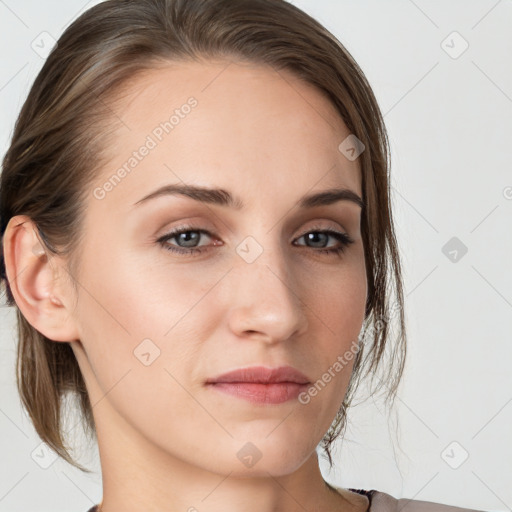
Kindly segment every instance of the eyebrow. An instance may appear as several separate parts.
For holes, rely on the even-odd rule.
[[[228,207],[240,210],[244,208],[244,203],[240,198],[221,188],[213,188],[184,184],[172,184],[163,186],[145,196],[134,204],[134,206],[138,205],[155,198],[168,195],[180,195],[188,197],[196,201]],[[322,191],[303,196],[298,203],[299,208],[302,209],[330,205],[340,201],[350,201],[364,208],[364,202],[358,194],[349,189],[332,188],[327,190]]]

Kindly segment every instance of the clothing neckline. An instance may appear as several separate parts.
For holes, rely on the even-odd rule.
[[[370,498],[370,501],[375,492],[375,490],[366,490],[360,489],[348,488],[349,491],[355,492],[366,496]]]
[[[368,503],[369,501],[368,507],[365,512],[371,512],[372,506],[372,499],[376,491],[372,489],[371,490],[348,488],[349,491],[357,493],[363,495],[368,498]]]

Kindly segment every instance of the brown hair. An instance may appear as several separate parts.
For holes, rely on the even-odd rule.
[[[400,259],[393,224],[389,192],[389,144],[382,116],[372,90],[360,68],[342,44],[318,22],[286,0],[108,0],[91,8],[74,21],[63,33],[35,80],[16,122],[10,146],[3,160],[0,182],[0,233],[3,238],[9,218],[26,214],[35,224],[48,252],[67,256],[69,274],[72,278],[78,268],[85,199],[102,163],[102,152],[116,118],[108,103],[136,74],[170,61],[204,58],[231,58],[271,66],[277,71],[286,69],[327,95],[348,128],[366,146],[360,157],[364,207],[362,212],[361,227],[365,253],[368,294],[359,352],[355,356],[352,376],[342,406],[322,442],[332,468],[330,444],[346,430],[347,409],[362,378],[372,373],[379,381],[376,390],[387,387],[386,399],[394,401],[405,363],[406,341]],[[88,434],[96,434],[91,405],[80,369],[69,344],[52,342],[30,325],[17,307],[17,317],[19,341],[16,374],[19,394],[40,438],[69,463],[86,472],[69,454],[62,428],[62,399],[69,393],[78,400],[83,425]],[[2,248],[0,255],[0,279],[4,282],[8,306],[16,306],[7,278]],[[391,318],[398,315],[397,333],[391,344]],[[383,370],[383,379],[377,376],[376,369]],[[391,304],[391,291],[397,301]]]

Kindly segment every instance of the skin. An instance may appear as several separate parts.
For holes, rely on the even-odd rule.
[[[79,272],[73,277],[79,284],[76,297],[62,257],[46,257],[29,218],[11,218],[5,237],[6,268],[18,306],[33,326],[55,342],[70,342],[84,376],[91,399],[98,437],[103,481],[102,511],[172,511],[245,512],[364,511],[369,499],[344,489],[332,491],[323,479],[315,449],[332,422],[347,390],[353,361],[349,361],[307,405],[295,399],[276,405],[255,404],[208,389],[203,381],[233,369],[255,365],[274,367],[290,363],[315,383],[357,339],[363,322],[367,288],[359,206],[347,200],[301,211],[295,206],[303,195],[333,188],[348,188],[362,197],[359,161],[348,161],[337,147],[350,133],[330,102],[313,87],[282,71],[247,63],[212,61],[166,65],[135,78],[113,108],[119,123],[97,186],[101,186],[172,112],[193,95],[199,103],[139,164],[101,200],[88,194]],[[162,185],[181,183],[223,188],[243,199],[244,209],[200,203],[184,196],[162,196],[134,206],[139,200]],[[198,255],[181,255],[168,251],[155,239],[190,222],[213,234],[200,237],[196,245],[209,248]],[[328,229],[347,233],[354,241],[341,255],[321,253],[322,240],[309,244],[304,234]],[[236,246],[251,235],[264,251],[250,264],[236,253]],[[147,338],[161,351],[151,365],[143,365],[133,352]],[[262,455],[251,468],[242,463],[236,453],[250,441]],[[333,248],[341,243],[331,236],[323,244]],[[165,242],[179,249],[179,238]]]

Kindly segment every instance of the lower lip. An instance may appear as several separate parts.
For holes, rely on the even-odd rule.
[[[308,388],[309,384],[301,384],[288,382],[264,384],[262,383],[248,383],[244,382],[228,383],[210,383],[208,385],[221,392],[244,399],[250,402],[266,404],[279,404],[297,398],[297,396]]]

